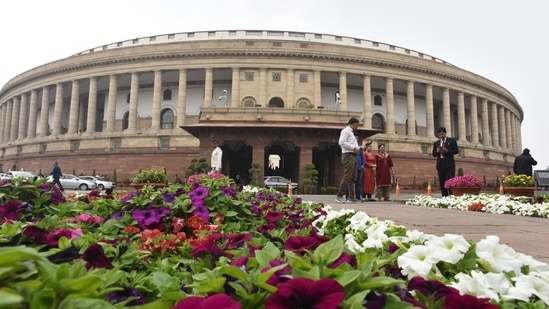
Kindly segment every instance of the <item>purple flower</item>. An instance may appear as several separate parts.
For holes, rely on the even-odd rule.
[[[25,227],[23,231],[23,234],[27,237],[34,240],[35,243],[39,245],[46,244],[47,242],[47,237],[46,239],[47,232],[46,230],[33,225],[28,225],[30,226]]]
[[[19,210],[21,205],[21,201],[15,200],[9,200],[9,201],[2,205],[0,205],[0,223],[3,223],[7,221],[17,221],[19,218]]]
[[[81,257],[86,261],[86,268],[89,269],[93,267],[98,268],[105,268],[110,269],[114,267],[111,262],[106,256],[103,249],[100,245],[96,244],[91,244],[85,251]]]
[[[109,293],[107,299],[112,303],[119,303],[125,301],[130,297],[137,298],[132,301],[128,302],[127,305],[131,306],[135,306],[139,305],[144,304],[146,300],[144,296],[135,288],[127,286],[122,289],[124,290]]]
[[[169,207],[158,207],[156,208],[145,209],[147,210],[139,209],[135,210],[132,214],[132,218],[138,221],[139,227],[142,229],[150,229],[154,227],[158,227],[158,225],[165,216],[169,214]]]
[[[277,291],[268,297],[265,304],[265,309],[272,309],[285,308],[289,309],[308,308],[313,308],[334,309],[339,308],[345,297],[345,293],[342,286],[336,281],[330,278],[324,278],[317,281],[306,278],[295,278],[277,285]]]
[[[199,186],[189,193],[189,197],[193,200],[198,199],[203,200],[208,196],[209,192],[209,191],[207,188]]]
[[[220,189],[223,194],[223,195],[228,196],[234,198],[236,197],[236,191],[233,187],[229,186],[227,186],[220,188]]]
[[[193,210],[193,214],[198,216],[203,220],[206,222],[209,222],[209,212],[208,208],[203,205],[199,207],[196,207],[194,211]]]
[[[119,201],[123,204],[124,204],[128,202],[135,196],[139,194],[139,191],[133,191],[131,192],[125,196]]]
[[[166,203],[173,204],[175,203],[175,195],[168,192],[164,192],[163,196]]]
[[[284,213],[282,212],[269,211],[266,215],[265,218],[266,221],[270,223],[274,223],[284,218]]]

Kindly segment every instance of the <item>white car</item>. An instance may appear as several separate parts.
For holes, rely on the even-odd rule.
[[[95,183],[97,188],[101,190],[109,189],[113,189],[116,188],[116,183],[100,178],[93,176],[79,176],[80,179],[88,180],[93,182]]]
[[[38,176],[36,173],[28,171],[8,171],[6,174],[1,176],[2,178],[2,180],[8,179],[21,178],[26,178],[30,180],[35,180],[39,177]]]
[[[273,189],[277,189],[281,191],[286,192],[288,185],[290,182],[289,180],[281,176],[265,176],[264,179],[264,183],[265,187]],[[291,182],[292,190],[293,193],[297,193],[298,189],[298,184],[299,183]]]
[[[60,182],[64,189],[73,189],[78,190],[85,191],[96,188],[96,184],[93,182],[88,180],[82,179],[74,175],[68,174],[62,174],[64,175],[60,177]],[[53,177],[49,175],[48,180],[53,183]]]

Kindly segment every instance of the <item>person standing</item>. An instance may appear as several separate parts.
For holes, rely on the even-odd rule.
[[[375,186],[376,169],[377,165],[376,161],[376,157],[374,153],[372,153],[372,141],[365,144],[363,156],[364,160],[364,166],[363,170],[364,172],[363,181],[362,194],[363,200],[374,201],[372,195],[374,194]]]
[[[362,201],[363,183],[364,167],[364,163],[363,148],[359,146],[359,150],[357,153],[357,176],[355,182],[355,192],[357,201]],[[361,141],[359,135],[355,133],[355,137],[358,145],[361,145]]]
[[[458,154],[459,151],[457,141],[453,138],[447,137],[446,135],[447,133],[445,127],[440,127],[437,131],[437,135],[439,139],[433,143],[432,155],[437,158],[436,167],[438,174],[440,187],[442,196],[447,196],[451,194],[451,191],[445,188],[445,182],[449,179],[455,177],[455,164],[454,155]]]
[[[537,165],[537,161],[531,156],[529,148],[525,148],[522,153],[522,154],[515,158],[514,162],[514,166],[513,169],[514,173],[518,175],[523,174],[528,176],[532,176],[532,172],[533,166]]]
[[[391,184],[394,177],[393,166],[393,162],[391,157],[386,151],[384,143],[378,146],[378,153],[375,155],[376,159],[376,191],[375,196],[379,201],[382,197],[384,201],[390,201],[390,195],[389,193]]]
[[[341,160],[343,167],[343,175],[338,188],[335,201],[339,203],[345,203],[345,200],[343,196],[346,192],[349,192],[349,202],[357,202],[356,198],[355,183],[357,176],[357,154],[359,150],[359,146],[353,132],[357,130],[359,123],[358,118],[350,118],[346,127],[342,129],[340,135],[338,143],[341,148],[342,155]]]
[[[54,184],[56,184],[63,193],[64,189],[60,181],[60,177],[62,176],[62,172],[60,166],[59,168],[58,162],[54,162],[53,168],[51,173],[53,180]]]
[[[217,141],[213,141],[214,150],[212,151],[211,158],[211,168],[212,172],[221,172],[222,164],[222,160],[223,152],[219,145]]]

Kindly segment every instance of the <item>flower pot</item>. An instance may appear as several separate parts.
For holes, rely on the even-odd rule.
[[[156,189],[165,187],[165,184],[163,183],[130,183],[130,187],[134,188],[138,190],[141,189],[145,186],[151,186]]]
[[[515,196],[520,196],[533,197],[536,189],[536,187],[504,187],[504,192]]]
[[[450,189],[452,195],[456,196],[460,196],[464,194],[468,194],[477,195],[480,193],[481,189],[481,187],[455,187]]]

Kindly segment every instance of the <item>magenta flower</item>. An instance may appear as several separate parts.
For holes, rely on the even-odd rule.
[[[419,291],[423,295],[428,297],[433,295],[436,299],[445,298],[450,295],[456,293],[460,292],[456,289],[445,285],[439,281],[435,280],[425,280],[424,278],[416,276],[417,277],[412,278],[408,284],[408,290],[415,290]]]
[[[85,251],[81,257],[86,261],[86,268],[89,269],[93,267],[98,268],[105,268],[110,269],[114,267],[111,262],[106,256],[103,249],[100,245],[96,244],[91,244]]]
[[[48,243],[47,242],[47,232],[46,230],[33,225],[28,225],[30,226],[25,227],[23,231],[23,234],[28,238],[32,239],[35,243],[39,245]]]
[[[492,304],[488,298],[477,298],[477,297],[465,294],[466,295],[461,295],[458,293],[454,293],[449,295],[445,298],[444,309],[459,309],[463,308],[474,309],[500,309],[500,305]]]
[[[297,252],[303,252],[304,250],[313,248],[330,239],[324,239],[320,237],[316,236],[290,236],[284,245],[285,249]]]
[[[101,223],[105,220],[99,216],[86,214],[82,214],[76,217],[67,219],[68,222],[75,222],[94,223]]]
[[[284,218],[284,212],[280,212],[270,211],[265,215],[265,220],[270,223],[274,223]]]
[[[58,246],[58,240],[62,237],[69,238],[67,239],[71,240],[83,234],[81,229],[74,229],[76,230],[68,229],[58,229],[60,230],[55,230],[46,236],[46,240],[49,246]]]
[[[352,266],[353,268],[357,266],[357,262],[356,257],[355,255],[351,255],[344,252],[345,253],[342,253],[340,257],[329,266],[330,268],[334,269],[340,266],[341,265],[346,263]]]
[[[17,221],[19,218],[19,208],[21,205],[21,201],[15,200],[10,200],[5,203],[6,204],[0,205],[0,224],[9,221]]]
[[[199,297],[195,296],[187,297],[179,301],[172,309],[186,309],[190,308],[197,309],[208,309],[212,308],[219,309],[240,309],[241,305],[239,302],[235,301],[225,294],[216,294],[206,297]]]
[[[209,191],[207,188],[199,186],[189,193],[189,196],[192,200],[197,199],[203,200],[208,196],[209,192]]]
[[[289,309],[312,308],[333,309],[340,308],[340,305],[345,298],[344,288],[338,282],[330,278],[324,278],[317,281],[306,278],[295,278],[277,285],[277,291],[268,297],[265,304],[265,309]]]

